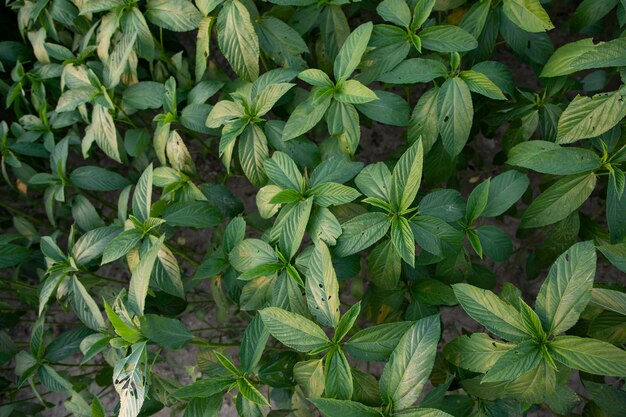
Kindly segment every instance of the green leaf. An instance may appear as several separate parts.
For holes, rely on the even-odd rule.
[[[187,329],[180,320],[161,316],[154,314],[147,314],[141,318],[141,324],[140,329],[142,334],[151,341],[162,347],[173,349],[180,349],[193,339],[193,335]]]
[[[266,406],[270,405],[267,399],[247,378],[244,377],[237,380],[237,386],[240,393],[246,398],[256,404]]]
[[[259,40],[252,24],[251,17],[247,9],[241,1],[237,0],[231,0],[224,5],[218,16],[216,27],[218,34],[218,46],[236,73],[245,80],[252,81],[256,80],[259,75]]]
[[[308,191],[308,195],[315,197],[314,201],[318,206],[325,207],[346,204],[351,202],[360,196],[360,193],[353,188],[337,183],[327,182],[318,184]]]
[[[346,39],[335,60],[333,70],[336,81],[345,80],[352,74],[360,62],[367,46],[371,35],[373,26],[371,22],[367,22],[356,28]]]
[[[334,84],[327,74],[321,70],[312,68],[303,71],[298,74],[298,78],[314,86],[321,87],[334,87]]]
[[[102,261],[103,265],[114,261],[125,255],[139,243],[143,237],[143,233],[140,229],[135,228],[126,230],[119,234],[108,243],[103,252]]]
[[[452,417],[453,415],[441,410],[433,408],[424,408],[420,407],[418,408],[411,408],[404,410],[400,413],[394,414],[400,417]]]
[[[302,69],[306,67],[306,63],[300,55],[309,52],[308,47],[298,32],[278,18],[271,16],[263,16],[255,21],[255,26],[259,39],[259,43],[261,50],[265,53],[278,65],[285,68],[290,68],[298,70]]]
[[[555,360],[556,360],[571,368],[578,369],[585,372],[597,375],[623,377],[626,373],[626,351],[616,347],[606,342],[588,338],[583,338],[575,336],[560,336],[549,342],[548,347]]]
[[[72,184],[81,189],[95,191],[111,191],[121,189],[129,184],[128,180],[116,173],[96,166],[86,166],[84,167],[80,167],[71,172],[70,177]]]
[[[139,331],[134,324],[129,324],[118,315],[108,303],[105,299],[104,301],[104,305],[107,316],[113,327],[116,333],[126,341],[130,343],[135,343],[142,339],[142,337]]]
[[[80,14],[83,15],[83,14],[107,11],[118,6],[122,4],[122,0],[87,0],[80,6]]]
[[[181,32],[191,31],[198,28],[203,17],[201,13],[195,8],[192,2],[185,0],[148,0],[145,15],[148,20],[158,26],[172,31]]]
[[[566,175],[575,174],[592,171],[600,167],[601,163],[600,159],[596,153],[588,149],[569,147],[562,147],[552,142],[534,140],[521,143],[512,148],[509,152],[507,163],[512,165],[530,169],[541,173],[557,175]]]
[[[495,363],[482,379],[481,383],[493,382],[510,381],[518,378],[525,373],[539,365],[542,358],[540,347],[532,340],[525,340],[505,352]]]
[[[108,347],[112,338],[111,336],[95,333],[83,339],[80,343],[80,349],[84,356],[80,363],[83,364],[87,362]]]
[[[409,118],[409,107],[407,102],[400,96],[391,92],[381,90],[377,90],[373,92],[377,95],[378,99],[365,104],[357,104],[356,107],[359,111],[372,120],[385,124],[395,126],[407,126]]]
[[[299,273],[293,265],[287,265],[284,271],[279,274],[274,285],[271,302],[273,306],[281,308],[298,314],[303,316],[307,315],[306,304],[301,287],[304,288],[304,283]]]
[[[483,250],[481,241],[477,234],[475,230],[471,229],[466,231],[466,235],[471,246],[474,251],[478,256],[479,258],[483,259]]]
[[[0,269],[4,269],[9,268],[16,266],[25,261],[30,257],[30,251],[26,248],[22,246],[8,244],[6,245],[0,245]]]
[[[340,302],[339,297],[339,286],[335,272],[333,267],[330,253],[327,247],[324,243],[320,242],[315,245],[313,252],[310,257],[306,277],[306,296],[310,312],[322,325],[334,328],[338,324],[340,314],[339,309]]]
[[[475,49],[478,45],[476,39],[469,33],[457,26],[447,25],[437,25],[426,28],[419,33],[422,47],[426,49],[438,52],[465,52]]]
[[[624,55],[624,50],[626,47],[626,42],[623,38],[619,38],[606,42],[601,42],[594,44],[592,38],[588,38],[566,44],[555,51],[545,65],[540,77],[554,77],[571,74],[575,72],[587,69],[593,69],[624,66],[626,62]]]
[[[167,207],[162,216],[163,220],[173,226],[178,226],[198,228],[203,228],[214,227],[222,223],[223,220],[221,212],[207,202],[201,201],[188,201],[186,202],[178,202]]]
[[[422,249],[438,257],[443,257],[450,256],[457,253],[461,247],[464,237],[463,231],[455,228],[439,218],[430,216],[416,216],[410,223],[414,236],[416,242]]]
[[[324,377],[325,375],[325,397],[334,398],[346,400],[352,398],[353,388],[353,379],[351,373],[350,366],[343,352],[340,348],[336,347],[329,351],[325,358]]]
[[[72,249],[71,255],[78,266],[83,266],[102,255],[106,247],[114,238],[119,233],[120,229],[114,226],[110,226],[108,227],[101,227],[93,229],[84,234],[74,245]]]
[[[553,53],[545,64],[539,77],[556,77],[569,74],[577,71],[575,64],[578,59],[587,52],[593,50],[595,46],[592,38],[588,38],[564,44]]]
[[[474,3],[464,15],[463,18],[459,24],[459,26],[465,30],[477,39],[479,38],[484,28],[491,10],[491,1],[487,1],[483,2]]]
[[[428,90],[423,94],[420,97],[411,115],[408,127],[407,138],[410,144],[414,143],[421,137],[425,153],[428,153],[439,136],[439,132],[437,108],[437,104],[440,90],[437,86]]]
[[[613,385],[602,383],[597,383],[590,380],[584,380],[584,386],[586,390],[590,395],[596,405],[604,411],[608,417],[620,417],[626,405],[626,393],[620,389]]]
[[[239,280],[246,281],[252,280],[260,277],[267,276],[273,276],[285,267],[280,263],[268,263],[266,264],[262,264],[247,270],[241,274],[238,278]]]
[[[222,392],[206,398],[192,398],[187,405],[184,412],[183,417],[213,417],[218,416],[222,408],[224,396],[223,396]]]
[[[319,397],[323,394],[324,388],[324,372],[322,359],[311,359],[313,360],[302,361],[295,364],[293,370],[295,380],[307,397]]]
[[[554,27],[548,15],[541,5],[539,0],[503,0],[503,12],[513,23],[522,29],[527,32],[544,32],[553,29]]]
[[[619,291],[600,288],[593,288],[590,303],[590,305],[598,306],[604,309],[618,313],[626,316],[626,293]]]
[[[328,208],[321,207],[313,211],[307,226],[307,231],[315,244],[319,240],[320,240],[331,246],[336,245],[336,240],[342,233],[341,225],[333,213]]]
[[[423,163],[423,149],[421,141],[418,140],[402,155],[395,166],[392,174],[389,197],[389,201],[393,204],[396,211],[400,213],[409,208],[416,196],[421,182]]]
[[[442,62],[437,60],[424,58],[411,58],[403,61],[390,71],[386,72],[379,77],[379,81],[391,84],[404,84],[427,83],[437,78],[447,76],[447,68]]]
[[[484,225],[475,229],[475,232],[480,242],[481,247],[485,256],[497,262],[505,262],[511,255],[513,251],[513,245],[511,240],[507,233],[498,227],[491,225]]]
[[[338,101],[333,101],[330,106],[326,114],[326,121],[329,134],[336,139],[335,145],[340,152],[349,155],[353,155],[359,145],[361,133],[359,123],[359,115],[354,105]]]
[[[520,228],[532,228],[544,226],[555,223],[565,218],[583,204],[591,194],[595,187],[596,181],[596,176],[593,172],[584,174],[567,176],[560,179],[537,197],[523,214]]]
[[[98,330],[106,327],[102,314],[96,303],[80,281],[75,276],[71,276],[71,298],[70,300],[72,308],[80,320],[88,327],[94,330]]]
[[[338,54],[340,49],[350,34],[350,27],[345,14],[340,5],[336,4],[329,4],[316,11],[309,11],[307,18],[319,21],[319,26],[321,38],[321,42],[320,49],[324,51],[324,55],[321,56],[320,63],[328,74],[332,68],[333,60]],[[310,23],[300,30],[308,30]]]
[[[159,238],[150,237],[149,245],[145,253],[140,259],[138,264],[135,268],[130,279],[128,297],[130,309],[134,311],[136,315],[143,315],[144,307],[151,275],[159,252],[166,236],[162,236]]]
[[[516,345],[513,344],[495,340],[484,333],[474,333],[472,334],[459,336],[444,346],[444,355],[447,360],[455,365],[473,372],[481,373],[485,373],[508,351]]]
[[[464,80],[470,90],[474,92],[495,100],[506,100],[506,98],[499,87],[485,75],[479,72],[471,70],[460,71],[459,77]]]
[[[591,69],[613,67],[618,67],[626,65],[626,58],[624,53],[626,49],[626,40],[623,36],[606,42],[600,42],[592,49],[587,51],[579,57],[573,62],[573,66],[577,71],[587,69]]]
[[[291,204],[282,209],[274,225],[272,232],[272,239],[278,241],[278,245],[282,253],[289,259],[294,256],[301,244],[310,215],[313,204],[313,197],[306,200]]]
[[[457,300],[451,287],[436,279],[431,279],[428,278],[424,279],[420,279],[412,288],[412,296],[418,301],[424,304],[436,306],[441,305],[453,306],[458,304]]]
[[[272,84],[263,89],[254,99],[252,106],[252,110],[257,117],[261,117],[268,113],[272,108],[295,84],[289,83],[275,83],[277,84]]]
[[[220,365],[232,375],[238,378],[238,377],[243,376],[239,370],[228,355],[215,351],[214,353],[216,358]]]
[[[242,133],[239,142],[239,160],[244,173],[251,183],[259,187],[263,185],[267,182],[267,177],[265,170],[264,163],[269,156],[266,136],[262,129],[256,125],[250,123]]]
[[[514,398],[520,401],[532,403],[539,403],[545,401],[546,396],[555,393],[556,379],[556,375],[554,369],[549,366],[547,362],[543,361],[538,366],[532,369],[513,381],[492,383],[488,382],[484,383],[478,378],[464,380],[462,383],[463,388],[474,395],[478,395],[482,398],[493,400],[500,398]]]
[[[359,301],[350,307],[346,312],[341,318],[335,330],[335,334],[333,340],[337,342],[341,341],[352,328],[357,319],[360,314],[361,310],[361,302]]]
[[[136,157],[143,154],[149,146],[150,142],[150,132],[146,129],[140,128],[138,129],[130,129],[125,132],[124,141],[124,146],[126,150],[130,156]],[[202,118],[201,126],[204,128],[203,120],[207,118],[205,114]],[[167,169],[167,167],[162,167],[162,169]]]
[[[419,0],[410,3],[414,7],[411,25],[411,30],[415,30],[420,27],[428,18],[432,12],[438,0]]]
[[[72,111],[76,109],[77,107],[90,101],[95,91],[94,87],[89,86],[87,87],[81,87],[73,89],[67,90],[59,97],[55,111],[58,113]]]
[[[626,272],[626,243],[620,243],[622,244],[606,245],[598,246],[598,248],[607,259],[617,268],[622,272]]]
[[[270,245],[259,239],[245,239],[238,243],[229,254],[229,260],[232,265],[237,271],[244,272],[261,265],[278,262],[278,258]]]
[[[526,328],[533,336],[534,340],[544,340],[547,335],[543,328],[542,324],[538,315],[523,299],[519,298],[517,301],[518,307],[519,309]]]
[[[163,97],[165,93],[165,89],[162,83],[151,81],[143,81],[126,88],[123,93],[123,103],[125,109],[135,109],[140,110],[157,109],[163,106]]]
[[[473,224],[478,217],[482,214],[487,205],[488,201],[490,186],[490,179],[487,179],[473,189],[468,198],[466,209],[466,220],[469,225]]]
[[[383,0],[376,8],[377,13],[386,21],[400,26],[407,27],[411,24],[411,11],[404,0]]]
[[[302,136],[286,141],[282,140],[283,129],[286,123],[279,120],[270,120],[265,125],[265,133],[269,142],[274,149],[288,154],[295,162],[301,166],[305,166],[310,167],[315,165],[320,159],[318,146],[313,142]]]
[[[623,216],[624,210],[626,210],[626,194],[624,191],[625,176],[623,171],[612,166],[609,176],[609,181],[607,195],[607,204],[606,215],[610,236],[610,242],[616,244],[622,241],[626,235],[626,216]]]
[[[287,347],[303,352],[308,352],[312,350],[321,348],[330,342],[328,338],[321,328],[311,321],[297,314],[289,312],[279,308],[273,307],[268,307],[259,311],[259,313],[264,323],[272,336]]]
[[[477,72],[484,75],[500,89],[504,93],[511,95],[513,95],[515,91],[515,87],[512,72],[505,64],[495,61],[484,61],[476,64],[472,67],[472,71]]]
[[[369,197],[378,198],[385,201],[389,201],[392,176],[387,166],[383,162],[378,162],[364,167],[355,178],[355,183],[356,185],[362,193]]]
[[[401,322],[389,323],[377,325],[363,329],[354,334],[345,344],[345,348],[348,354],[357,360],[370,361],[387,361],[389,357],[392,353],[405,333],[413,326],[414,322],[405,321]]]
[[[144,171],[138,181],[134,193],[132,203],[132,213],[139,221],[144,222],[150,217],[150,213],[152,197],[153,173],[153,167],[151,163]]]
[[[344,257],[358,252],[370,246],[382,238],[387,232],[391,224],[391,219],[385,213],[372,213],[362,214],[342,224],[343,232],[337,241],[335,252],[336,256]]]
[[[491,291],[481,289],[468,284],[461,283],[453,285],[453,289],[458,301],[469,316],[482,325],[488,330],[506,340],[513,341],[520,341],[529,337],[529,335],[524,326],[519,312],[511,305],[501,299]]]
[[[273,195],[273,196],[269,201],[270,205],[278,206],[275,208],[280,208],[280,205],[285,204],[297,202],[302,199],[302,195],[300,192],[293,189],[288,189],[282,190],[280,191]],[[277,191],[281,187],[276,187]],[[271,189],[266,188],[267,191],[270,191]],[[263,216],[266,217],[272,217],[270,216]]]
[[[470,90],[465,82],[457,76],[446,80],[440,89],[437,102],[437,126],[442,138],[444,147],[450,156],[455,156],[459,154],[468,140],[472,124],[473,114],[474,113]]]
[[[283,130],[282,140],[285,141],[295,138],[307,132],[317,125],[328,109],[331,103],[332,95],[327,88],[315,87],[311,92],[308,98],[297,106],[291,114]]]
[[[191,398],[207,398],[217,394],[220,394],[236,380],[234,378],[228,377],[215,376],[213,377],[209,377],[196,381],[191,384],[178,389],[172,393],[173,397],[182,399]]]
[[[244,108],[238,103],[226,100],[221,100],[211,110],[206,120],[206,126],[210,128],[216,128],[231,123],[240,118],[244,115]]]
[[[501,215],[519,200],[525,192],[528,187],[529,183],[528,177],[524,174],[515,170],[509,170],[490,180],[488,198],[487,203],[481,215],[483,217],[495,217]]]
[[[626,91],[620,90],[612,93],[603,93],[595,95],[592,97],[578,96],[572,101],[561,115],[558,123],[557,132],[556,143],[561,144],[566,144],[575,142],[579,140],[596,137],[606,132],[612,128],[626,116],[626,103],[625,101]]]
[[[395,288],[400,278],[402,266],[400,253],[395,247],[391,240],[387,240],[374,248],[370,253],[368,257],[368,269],[371,281],[381,288]]]
[[[593,242],[589,241],[575,244],[559,257],[552,266],[543,284],[537,297],[536,306],[537,313],[546,331],[550,334],[557,335],[569,329],[577,322],[580,315],[591,298],[591,294],[596,266],[596,256]]]
[[[605,0],[597,1],[583,0],[578,6],[571,19],[570,24],[573,31],[578,32],[599,20],[608,14],[617,4],[619,0]]]
[[[384,403],[390,405],[393,410],[403,409],[412,405],[418,398],[431,372],[435,360],[437,345],[440,335],[440,317],[436,315],[416,321],[399,341],[384,369],[380,381],[381,396]]]
[[[49,390],[55,392],[64,392],[72,390],[72,386],[69,381],[68,381],[60,375],[51,367],[47,365],[42,365],[37,369],[37,373],[41,384]]]
[[[377,100],[377,94],[356,80],[347,80],[341,84],[341,88],[335,92],[335,99],[340,102],[354,104],[362,104]]]
[[[241,344],[241,348],[239,353],[241,366],[241,369],[246,372],[253,372],[259,363],[269,337],[269,332],[263,322],[260,315],[256,314],[246,329]]]
[[[377,409],[367,406],[355,401],[326,398],[314,398],[310,400],[325,417],[381,417],[382,415]]]
[[[75,354],[80,352],[80,345],[83,340],[91,335],[102,336],[95,333],[91,329],[81,326],[62,333],[58,337],[51,341],[49,345],[46,346],[44,358],[50,361],[59,362]],[[5,349],[4,340],[0,344],[2,348],[2,354],[6,353]]]
[[[391,241],[395,249],[400,255],[403,260],[412,267],[414,267],[415,261],[415,245],[413,233],[408,221],[403,216],[393,216],[391,224]]]
[[[41,238],[40,245],[40,249],[44,256],[53,260],[57,262],[62,262],[66,261],[66,257],[64,253],[58,246],[53,238],[49,236],[45,236]]]
[[[94,417],[106,417],[105,410],[103,406],[97,396],[94,396],[91,407],[91,416]]]

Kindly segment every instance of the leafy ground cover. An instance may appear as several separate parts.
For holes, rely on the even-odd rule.
[[[626,3],[622,0],[547,1],[531,0],[319,0],[40,0],[7,2],[0,17],[4,30],[0,47],[0,90],[6,110],[1,116],[0,287],[0,416],[215,416],[442,417],[544,415],[621,417],[626,403],[626,204],[625,187]]]

